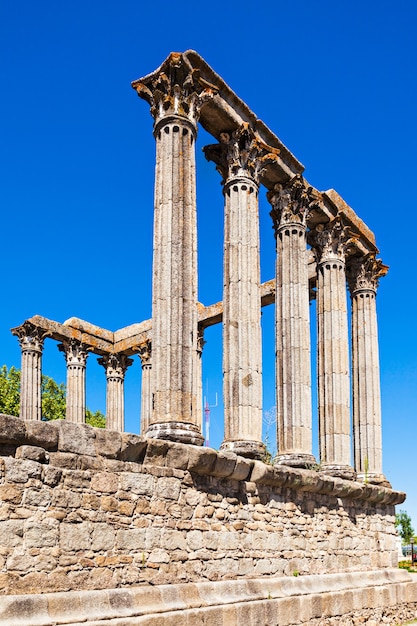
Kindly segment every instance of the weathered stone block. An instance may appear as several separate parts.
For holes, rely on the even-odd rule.
[[[121,448],[120,457],[122,460],[135,462],[142,463],[146,451],[148,439],[134,434],[125,433],[121,433]]]
[[[191,446],[190,444],[188,452],[189,456],[188,467],[188,471],[197,473],[198,474],[210,474],[215,464],[217,456],[216,451],[210,448],[203,448],[196,446]]]
[[[117,491],[119,483],[119,479],[118,475],[113,473],[107,472],[97,472],[93,477],[91,483],[91,488],[95,491],[105,493],[114,493]]]
[[[32,478],[38,479],[41,477],[42,469],[42,465],[34,461],[10,458],[4,459],[5,471],[5,477],[8,482],[25,483]]]
[[[164,498],[170,500],[178,500],[180,495],[181,487],[181,481],[176,478],[171,478],[167,477],[158,479],[156,487],[156,497],[160,498]]]
[[[96,454],[105,457],[115,459],[120,458],[122,443],[122,434],[118,432],[97,428],[95,431],[96,436],[95,441],[95,446]]]
[[[119,489],[125,491],[140,495],[152,495],[155,487],[155,478],[149,474],[132,474],[125,472],[119,475]]]
[[[31,445],[40,447],[49,450],[57,450],[58,442],[58,430],[56,422],[28,421],[26,423],[27,443]]]
[[[78,524],[74,524],[62,523],[60,526],[60,548],[65,552],[70,552],[89,549],[91,547],[90,528],[90,524],[87,522],[83,522]]]
[[[22,419],[4,414],[0,414],[0,443],[20,445],[26,441],[27,432],[26,429],[26,423]]]
[[[96,430],[90,426],[85,424],[77,424],[66,420],[62,420],[57,423],[58,433],[58,450],[61,452],[66,452],[92,456],[95,456],[96,451],[95,446]]]
[[[39,463],[47,463],[49,460],[49,456],[46,452],[45,449],[37,446],[24,445],[20,446],[16,449],[16,458],[24,458],[29,459],[35,461]]]

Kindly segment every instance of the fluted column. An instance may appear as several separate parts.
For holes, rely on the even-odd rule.
[[[154,134],[156,142],[156,169],[155,194],[152,320],[153,386],[154,408],[147,435],[201,445],[204,440],[198,425],[196,366],[197,358],[197,248],[195,162],[195,143],[199,113],[202,104],[213,95],[213,90],[192,71],[181,54],[173,53],[155,73],[132,83],[139,95],[150,103],[154,122]]]
[[[150,340],[148,340],[138,347],[138,353],[141,360],[142,370],[141,397],[140,433],[144,436],[152,420],[152,416],[153,404],[151,380],[152,372],[152,345]]]
[[[276,272],[276,316],[275,320],[276,350],[276,377],[277,409],[278,463],[294,466],[303,467],[316,463],[312,451],[312,419],[309,300],[308,263],[306,244],[306,224],[311,202],[311,188],[307,188],[301,176],[295,176],[287,186],[278,185],[267,195],[273,207],[271,214],[274,224],[277,249]]]
[[[203,391],[202,368],[202,359],[203,349],[205,344],[204,335],[204,329],[200,328],[198,329],[197,348],[196,372],[197,390],[197,423],[201,433],[203,429]]]
[[[85,423],[86,403],[85,397],[86,395],[85,378],[86,370],[86,362],[88,355],[88,348],[78,341],[74,339],[62,341],[62,344],[58,344],[58,349],[64,353],[67,366],[66,414],[66,420],[79,423]]]
[[[376,260],[375,255],[371,254],[364,257],[355,258],[350,261],[347,270],[348,283],[350,288],[352,308],[352,387],[354,455],[355,469],[359,478],[367,482],[390,486],[382,471],[382,442],[379,357],[376,304],[376,294],[379,278],[387,273],[388,269],[380,260]]]
[[[133,363],[133,359],[128,358],[125,354],[110,354],[98,359],[98,363],[104,367],[106,372],[106,429],[124,432],[124,379],[127,368]]]
[[[11,331],[18,337],[21,350],[21,370],[20,393],[20,417],[25,420],[42,420],[41,392],[42,378],[41,363],[43,344],[46,333],[29,322],[25,323]]]
[[[224,238],[223,332],[223,382],[225,436],[221,449],[230,449],[242,455],[255,458],[261,457],[265,450],[262,441],[262,344],[260,318],[261,313],[258,194],[259,177],[264,166],[277,158],[277,152],[259,141],[249,126],[245,124],[230,136],[223,132],[219,145],[205,146],[204,150],[207,158],[214,161],[223,178],[225,205]]]
[[[349,230],[338,221],[334,221],[325,227],[318,227],[311,240],[316,250],[318,263],[317,296],[317,320],[318,334],[317,343],[318,357],[317,361],[320,459],[323,471],[330,474],[350,479],[354,478],[355,474],[351,464],[349,352],[346,287],[345,251],[350,239]]]

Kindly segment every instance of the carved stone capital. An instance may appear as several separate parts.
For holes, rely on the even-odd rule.
[[[156,123],[168,116],[180,116],[186,118],[196,127],[202,105],[216,94],[218,90],[215,86],[201,78],[198,70],[191,67],[181,53],[171,53],[165,63],[154,73],[136,81],[132,82],[132,86],[140,97],[147,101],[151,107],[151,113]]]
[[[67,366],[80,366],[85,367],[89,351],[89,347],[74,339],[65,340],[60,344],[58,344],[58,349],[62,352],[64,352]]]
[[[375,258],[375,254],[372,253],[365,256],[352,258],[347,266],[346,271],[347,279],[351,295],[353,295],[357,292],[363,290],[371,290],[376,292],[379,283],[379,279],[387,274],[388,270],[388,266],[384,265],[381,260]]]
[[[197,340],[197,351],[200,356],[202,355],[203,349],[206,342],[204,339],[204,329],[198,329]]]
[[[30,351],[42,353],[44,340],[48,333],[30,322],[26,321],[20,326],[12,329],[12,334],[18,337],[19,343],[22,351],[26,352]]]
[[[340,218],[338,218],[327,224],[318,224],[314,231],[310,232],[309,241],[314,249],[319,263],[323,263],[330,260],[338,260],[344,262],[346,255],[352,244],[358,238],[350,230],[348,226],[344,225]]]
[[[106,371],[106,378],[117,378],[123,380],[127,369],[133,363],[133,359],[130,358],[123,354],[110,354],[98,359],[98,363],[104,367]]]
[[[305,228],[307,224],[307,220],[312,209],[317,207],[318,201],[314,194],[312,187],[307,185],[301,174],[297,174],[286,185],[276,184],[272,190],[268,192],[267,197],[272,206],[270,214],[273,220],[276,233],[281,228],[290,224],[299,224]]]
[[[152,351],[152,344],[150,340],[147,340],[136,348],[138,353],[141,360],[142,368],[146,365],[150,365],[151,363]]]
[[[206,158],[215,162],[218,170],[222,177],[225,184],[237,178],[249,178],[259,185],[259,180],[265,168],[271,163],[278,161],[279,149],[267,145],[258,138],[248,124],[244,123],[231,135],[225,132],[220,134],[220,143],[208,145],[203,148]]]

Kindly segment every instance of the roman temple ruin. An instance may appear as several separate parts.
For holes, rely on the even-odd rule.
[[[150,106],[156,147],[152,296],[152,318],[113,332],[73,317],[61,323],[36,315],[11,330],[21,344],[21,416],[0,416],[1,485],[0,622],[14,626],[36,614],[36,624],[172,624],[319,624],[318,620],[416,615],[417,587],[406,572],[398,571],[394,508],[406,495],[392,489],[382,467],[381,409],[376,299],[379,281],[389,269],[381,262],[373,233],[334,190],[318,191],[304,178],[302,164],[196,52],[171,53],[157,70],[132,83],[133,90]],[[198,301],[197,213],[195,148],[199,123],[215,139],[203,152],[219,173],[224,202],[223,300],[206,306]],[[222,323],[224,438],[219,451],[204,447],[202,381],[205,328]],[[265,446],[262,440],[262,306],[275,305],[275,352],[278,455],[273,465],[264,463]],[[43,423],[41,404],[42,349],[45,341],[55,341],[67,362],[66,419],[59,423]],[[87,361],[97,354],[106,387],[106,430],[85,425]],[[124,377],[137,355],[142,365],[140,436],[124,433]],[[260,283],[259,193],[267,193],[276,247],[275,277]],[[310,348],[310,302],[316,299],[316,355]],[[318,422],[319,458],[313,456],[313,420]],[[312,388],[318,386],[317,415],[313,415]],[[311,360],[317,361],[317,381],[311,378]]]

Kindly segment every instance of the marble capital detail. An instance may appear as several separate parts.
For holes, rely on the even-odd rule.
[[[140,97],[149,103],[156,126],[160,120],[169,116],[180,116],[186,118],[195,126],[198,121],[201,107],[219,91],[216,87],[200,77],[198,70],[191,68],[179,53],[171,53],[166,63],[155,73],[133,82],[132,86]]]
[[[148,340],[137,347],[137,352],[140,358],[142,367],[143,368],[146,366],[151,365],[152,353],[152,341]]]
[[[343,223],[341,219],[338,218],[327,224],[321,224],[317,225],[314,231],[310,233],[310,239],[312,246],[316,252],[318,262],[321,263],[331,260],[339,260],[344,262],[346,255],[356,238],[351,232],[348,226]]]
[[[61,344],[58,344],[58,349],[62,352],[64,352],[65,357],[67,366],[80,366],[85,367],[89,352],[88,347],[84,345],[79,341],[74,339],[68,340],[63,340]]]
[[[350,260],[347,266],[347,279],[350,291],[352,295],[356,292],[362,290],[371,290],[376,292],[379,284],[379,279],[387,274],[389,267],[383,264],[381,260],[375,258],[375,254],[372,253],[361,257],[356,257]]]
[[[22,351],[31,351],[42,352],[44,340],[47,335],[45,331],[40,329],[30,322],[26,321],[20,326],[12,330],[13,334],[17,336]]]
[[[276,184],[272,190],[268,192],[267,197],[272,206],[270,214],[273,220],[275,231],[277,233],[279,229],[291,224],[298,224],[303,227],[307,227],[307,220],[313,207],[316,207],[317,201],[313,193],[313,188],[307,185],[301,175],[295,175],[286,185]]]
[[[123,354],[110,354],[98,359],[98,363],[104,367],[106,371],[106,378],[115,378],[123,380],[125,376],[126,371],[129,366],[133,364],[133,359],[130,358]]]
[[[243,123],[236,131],[231,134],[224,132],[220,134],[220,143],[208,145],[203,148],[206,158],[215,162],[217,169],[221,175],[225,185],[232,180],[239,178],[250,178],[258,185],[263,172],[266,166],[271,163],[278,161],[279,149],[267,145],[259,139],[247,123]]]

